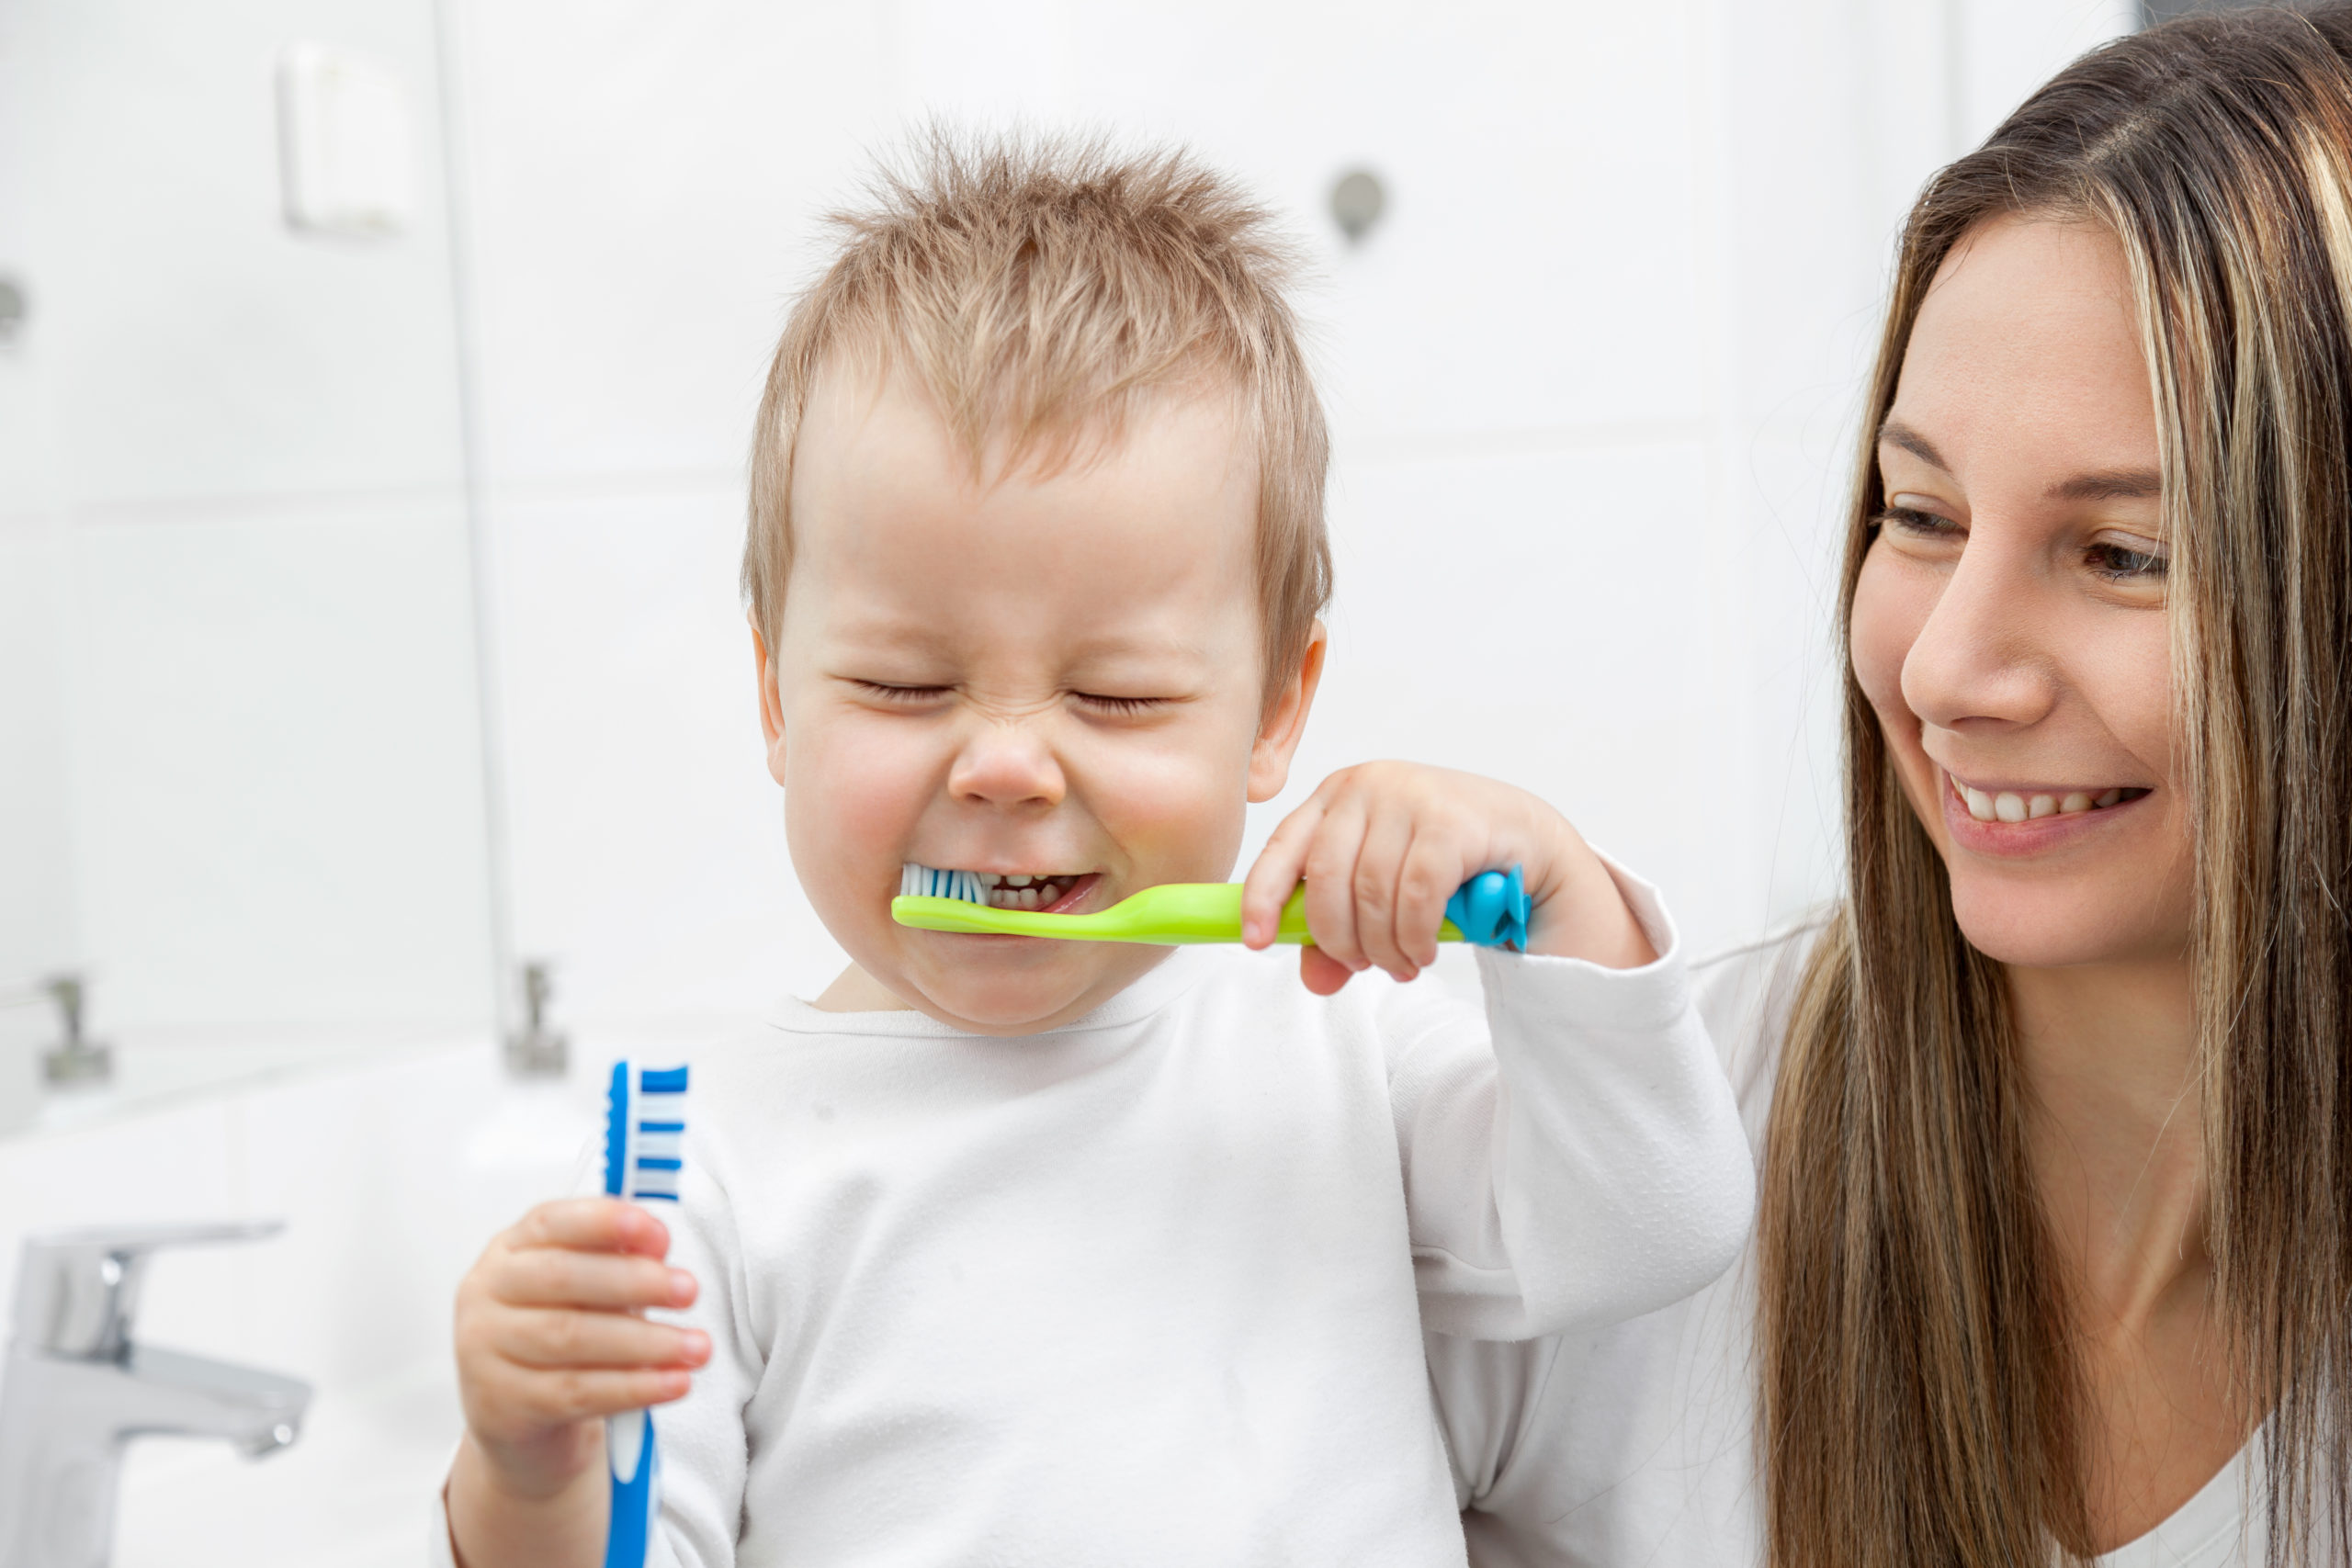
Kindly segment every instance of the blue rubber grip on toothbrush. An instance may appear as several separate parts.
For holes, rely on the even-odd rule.
[[[649,1551],[650,1529],[657,1507],[659,1456],[653,1422],[648,1411],[639,1410],[607,1419],[608,1468],[610,1472],[610,1514],[604,1568],[643,1568]],[[624,1432],[632,1422],[640,1435],[633,1456],[621,1451],[628,1445],[615,1442],[616,1430]],[[621,1466],[633,1457],[634,1462],[625,1476]]]
[[[604,1182],[607,1195],[631,1201],[677,1201],[682,1169],[683,1098],[689,1086],[687,1068],[636,1070],[625,1060],[616,1063],[609,1085]],[[605,1568],[643,1568],[660,1505],[660,1457],[651,1412],[640,1408],[606,1418],[606,1448],[610,1504]]]
[[[1463,932],[1464,940],[1476,945],[1524,951],[1527,940],[1528,902],[1521,867],[1513,866],[1508,872],[1487,871],[1464,884],[1449,899],[1443,914]]]

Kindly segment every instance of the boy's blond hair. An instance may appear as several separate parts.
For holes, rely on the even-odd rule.
[[[775,647],[793,554],[789,498],[797,438],[810,390],[825,368],[842,363],[912,374],[978,472],[987,453],[1052,468],[1082,457],[1091,443],[1115,442],[1127,418],[1155,397],[1231,387],[1257,450],[1260,477],[1257,561],[1264,668],[1270,694],[1297,671],[1331,588],[1331,564],[1323,513],[1329,438],[1284,292],[1292,266],[1265,211],[1181,150],[1121,157],[1098,141],[1015,140],[966,142],[934,130],[922,141],[909,168],[880,173],[872,206],[829,218],[847,236],[840,255],[793,309],[771,366],[754,431],[742,584],[762,635]]]

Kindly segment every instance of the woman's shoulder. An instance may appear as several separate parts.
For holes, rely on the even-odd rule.
[[[1694,998],[1743,1111],[1752,1142],[1758,1135],[1787,1027],[1810,955],[1837,914],[1836,905],[1826,903],[1755,940],[1696,960],[1690,966]]]

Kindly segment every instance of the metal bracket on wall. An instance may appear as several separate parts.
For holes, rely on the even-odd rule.
[[[551,965],[544,961],[531,961],[522,965],[521,976],[525,1005],[524,1027],[506,1036],[505,1059],[509,1073],[517,1077],[561,1077],[567,1075],[569,1063],[569,1036],[549,1027],[548,1010],[552,994]]]

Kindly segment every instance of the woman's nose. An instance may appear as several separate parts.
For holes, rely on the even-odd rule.
[[[1067,794],[1067,784],[1057,759],[1035,724],[993,719],[983,724],[965,743],[951,770],[948,785],[952,796],[961,802],[999,807],[1051,807],[1058,804]]]
[[[2005,550],[1981,524],[1945,581],[1903,663],[1901,688],[1907,707],[1929,725],[1951,730],[1985,725],[2029,725],[2048,715],[2057,684],[2042,629],[2048,626],[2038,579],[2028,561]]]

